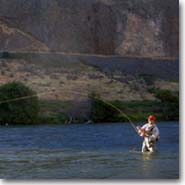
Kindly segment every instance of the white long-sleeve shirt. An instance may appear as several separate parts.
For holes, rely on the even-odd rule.
[[[148,123],[147,123],[141,127],[143,129],[147,132],[151,133],[149,137],[153,140],[157,140],[155,139],[159,138],[159,133],[160,135],[158,127],[156,125],[152,125]]]

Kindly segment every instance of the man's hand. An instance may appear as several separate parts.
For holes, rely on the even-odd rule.
[[[148,135],[146,131],[144,131],[146,130],[141,128],[143,127],[137,126],[136,128],[138,132],[138,134],[142,137],[148,137]]]
[[[140,136],[141,136],[141,131],[142,133],[141,128],[140,126],[136,126],[137,131]]]

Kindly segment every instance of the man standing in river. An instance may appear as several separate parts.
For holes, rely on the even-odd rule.
[[[152,115],[151,114],[148,118],[148,123],[147,123],[141,127],[136,127],[140,136],[144,138],[142,146],[142,152],[147,152],[145,151],[154,152],[156,148],[156,144],[159,138],[159,130],[156,124],[156,117]]]

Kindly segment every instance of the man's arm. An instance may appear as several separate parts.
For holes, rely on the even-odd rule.
[[[142,137],[146,136],[146,134],[145,130],[147,126],[147,124],[143,125],[141,128],[140,126],[136,127],[139,135]]]

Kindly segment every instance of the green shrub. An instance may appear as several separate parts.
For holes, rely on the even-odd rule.
[[[161,110],[163,115],[163,119],[166,120],[178,120],[179,118],[179,93],[177,92],[173,92],[169,90],[152,89],[151,88],[150,92],[154,93],[155,97],[159,99],[160,100],[162,104],[161,106]]]
[[[91,95],[89,95],[89,97],[91,101],[91,120],[96,123],[97,122],[115,122],[119,121],[120,117],[119,116],[119,112],[114,108],[107,104],[101,99],[100,95],[99,95],[95,93],[91,93]]]
[[[0,123],[21,124],[32,124],[36,122],[38,116],[39,108],[38,98],[33,90],[23,84],[19,82],[13,82],[0,86]]]
[[[155,95],[157,98],[161,100],[161,102],[176,102],[178,99],[178,97],[173,94],[170,90],[156,90]]]

